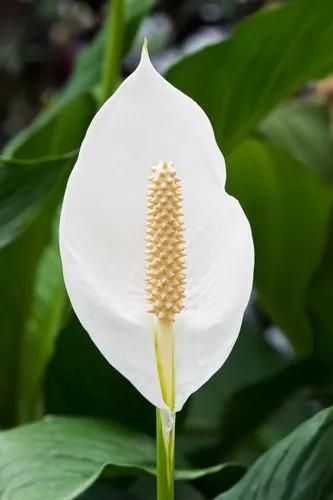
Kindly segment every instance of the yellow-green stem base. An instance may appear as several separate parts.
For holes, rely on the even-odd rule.
[[[174,461],[175,439],[175,413],[170,410],[164,410],[156,407],[156,425],[157,447],[157,500],[174,500]]]

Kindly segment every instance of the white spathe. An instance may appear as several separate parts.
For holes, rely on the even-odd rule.
[[[216,143],[211,125],[203,110],[192,100],[167,82],[154,69],[144,48],[140,64],[96,114],[83,141],[77,162],[69,178],[62,209],[60,225],[60,247],[66,287],[74,309],[80,321],[106,359],[121,373],[154,405],[165,409],[158,378],[154,347],[154,317],[149,314],[145,291],[145,245],[146,197],[150,167],[161,161],[173,161],[182,183],[186,247],[186,295],[184,311],[175,317],[175,376],[176,410],[180,410],[187,398],[210,378],[225,362],[237,338],[252,286],[254,255],[250,226],[237,200],[225,193],[225,165],[223,157]]]

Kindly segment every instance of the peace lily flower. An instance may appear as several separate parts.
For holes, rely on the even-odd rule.
[[[245,309],[251,292],[254,258],[251,230],[238,201],[225,192],[225,165],[223,157],[215,141],[211,124],[203,111],[195,102],[168,83],[155,70],[144,47],[139,66],[125,81],[94,117],[82,144],[78,159],[68,182],[63,204],[60,226],[60,247],[66,286],[74,309],[80,321],[106,359],[121,373],[154,405],[161,410],[158,414],[165,447],[172,447],[173,413],[181,409],[188,397],[207,381],[225,362],[237,338]],[[167,482],[171,481],[173,457],[170,461]]]

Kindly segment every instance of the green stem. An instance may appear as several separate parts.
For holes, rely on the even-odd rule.
[[[175,439],[175,413],[170,410],[164,410],[156,407],[156,423],[157,445],[157,500],[174,500],[174,461]]]
[[[158,320],[155,333],[155,348],[158,373],[163,398],[168,408],[164,409],[156,408],[157,461],[157,500],[174,500],[174,462],[175,440],[175,414],[174,410],[175,404],[174,357],[174,340],[173,321]]]
[[[120,66],[122,54],[124,27],[124,0],[110,0],[109,11],[106,29],[106,42],[101,80],[100,103],[101,107],[117,87],[120,79]]]

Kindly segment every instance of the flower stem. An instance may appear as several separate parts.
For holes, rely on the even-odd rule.
[[[157,500],[174,500],[174,461],[175,439],[175,414],[174,410],[175,404],[174,371],[174,340],[173,321],[158,320],[155,336],[155,346],[157,365],[162,395],[164,400],[168,407],[165,409],[156,408],[157,461]]]
[[[157,500],[174,500],[174,460],[175,438],[175,413],[170,410],[167,410],[156,408],[156,424],[157,446]]]
[[[122,54],[124,27],[124,0],[111,0],[109,4],[109,10],[106,28],[106,42],[101,80],[100,101],[100,107],[107,100],[117,87],[120,79],[120,65]]]

